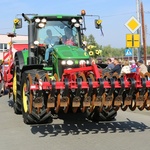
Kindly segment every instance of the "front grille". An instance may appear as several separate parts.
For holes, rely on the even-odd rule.
[[[63,60],[59,60],[59,65],[58,63],[59,71],[59,76],[61,77],[63,73],[64,68],[65,69],[74,68],[79,68],[79,64],[69,65],[62,65],[61,62]]]

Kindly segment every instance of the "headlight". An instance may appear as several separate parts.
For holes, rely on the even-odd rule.
[[[78,28],[79,26],[80,28],[80,24],[79,23],[75,23],[74,26]]]
[[[79,62],[79,66],[80,65],[86,64],[85,60],[80,60]]]
[[[70,21],[73,23],[77,22],[76,21],[76,19],[74,18]]]
[[[39,17],[38,19],[37,17],[35,20],[36,23],[39,23],[40,21]]]
[[[42,23],[46,23],[47,20],[44,18],[41,20]]]
[[[66,61],[64,59],[61,63],[62,65],[66,65]]]
[[[67,65],[73,65],[75,63],[71,60],[68,60],[67,63]]]
[[[80,24],[83,23],[83,19],[79,19],[79,22]]]
[[[39,45],[39,41],[34,41],[35,46],[36,45]]]
[[[89,60],[86,60],[86,63],[87,65],[91,63],[90,62]]]
[[[44,23],[40,23],[37,25],[41,28],[42,28],[46,25]]]

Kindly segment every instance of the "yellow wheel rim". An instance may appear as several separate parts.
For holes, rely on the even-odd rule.
[[[28,102],[28,97],[26,96],[25,91],[27,87],[26,83],[24,83],[23,88],[23,97],[22,95],[23,100],[23,104],[24,112],[27,113],[28,109],[28,104],[27,100]]]
[[[14,101],[16,101],[17,89],[17,83],[16,85],[17,82],[16,71],[14,72],[13,83],[13,89]]]

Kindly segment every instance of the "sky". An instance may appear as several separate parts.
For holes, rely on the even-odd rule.
[[[0,16],[0,34],[6,34],[12,32],[13,24],[13,19],[17,16],[22,17],[18,15],[23,13],[28,14],[66,14],[75,15],[80,14],[81,10],[84,9],[87,15],[92,15],[86,17],[86,26],[87,30],[85,32],[86,37],[91,34],[95,37],[96,41],[99,45],[105,46],[109,45],[114,48],[126,48],[126,35],[131,33],[124,24],[132,17],[137,17],[136,10],[136,0],[0,0],[1,11]],[[143,3],[144,11],[144,18],[146,29],[146,40],[147,46],[150,46],[150,0],[139,0]],[[98,18],[94,15],[98,15],[102,21],[102,25],[104,36],[102,36],[100,30],[96,29],[94,25],[94,20]],[[18,30],[17,34],[27,35],[27,26],[25,22],[23,22],[23,28]]]

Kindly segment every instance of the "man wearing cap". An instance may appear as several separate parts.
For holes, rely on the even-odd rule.
[[[143,60],[139,60],[138,63],[139,68],[139,72],[143,73],[144,75],[147,71],[148,73],[147,67],[143,64]]]

